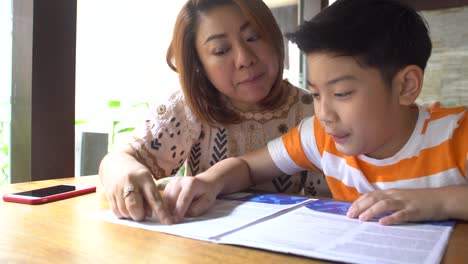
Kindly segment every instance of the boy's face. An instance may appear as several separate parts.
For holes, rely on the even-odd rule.
[[[364,154],[371,157],[381,159],[394,155],[404,144],[401,139],[401,128],[398,121],[401,116],[401,107],[398,100],[398,92],[389,89],[378,71],[373,68],[362,68],[354,58],[346,56],[337,56],[327,53],[311,53],[307,55],[308,69],[308,86],[314,97],[314,106],[317,117],[327,132],[334,140],[337,150],[346,155],[354,156]]]

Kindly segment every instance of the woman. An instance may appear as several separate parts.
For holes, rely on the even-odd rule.
[[[309,93],[293,86],[282,79],[284,52],[282,35],[268,7],[260,0],[191,0],[184,5],[176,20],[172,41],[167,51],[167,63],[179,75],[182,92],[177,92],[167,101],[158,104],[151,111],[144,124],[135,130],[132,140],[128,145],[107,155],[102,161],[99,174],[113,212],[116,216],[140,221],[155,212],[162,223],[171,223],[173,219],[159,196],[154,180],[175,175],[181,166],[186,163],[186,175],[195,175],[202,172],[217,162],[228,157],[241,155],[264,146],[269,140],[277,137],[294,127],[304,118],[313,114],[312,98]],[[310,172],[305,172],[295,175],[284,175],[267,184],[253,187],[254,189],[273,192],[299,193],[304,190],[315,195],[328,196],[328,188],[321,175],[315,175]]]

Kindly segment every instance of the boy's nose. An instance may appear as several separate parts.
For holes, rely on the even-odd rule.
[[[326,100],[323,99],[318,102],[313,102],[316,106],[315,111],[316,109],[316,115],[321,123],[325,126],[327,126],[336,121],[336,116],[332,106],[331,103]]]

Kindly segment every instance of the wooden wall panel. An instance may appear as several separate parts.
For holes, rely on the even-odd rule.
[[[12,80],[13,88],[11,170],[12,182],[69,177],[74,176],[74,133],[75,99],[75,67],[76,33],[76,0],[42,0],[38,1],[28,0],[14,0],[13,5],[14,12],[13,45],[13,68],[15,73]],[[22,23],[24,27],[14,27]]]

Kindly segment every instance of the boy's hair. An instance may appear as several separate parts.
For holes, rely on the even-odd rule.
[[[237,5],[245,17],[253,26],[264,40],[270,44],[278,57],[278,74],[271,90],[267,97],[259,103],[267,109],[276,109],[286,100],[288,91],[282,87],[284,52],[283,36],[270,9],[262,0],[188,0],[179,13],[175,23],[172,40],[166,55],[166,61],[170,68],[178,73],[181,86],[187,104],[199,119],[213,126],[217,126],[241,122],[241,118],[236,112],[225,106],[219,91],[212,84],[204,72],[203,67],[196,50],[195,40],[200,17],[213,8],[228,5]]]
[[[324,52],[334,54],[338,56],[350,56],[355,58],[360,65],[375,68],[379,70],[384,80],[390,87],[394,76],[402,68],[409,65],[417,65],[424,71],[427,61],[430,57],[432,46],[426,22],[413,8],[399,1],[393,0],[339,0],[322,11],[311,20],[299,27],[298,31],[286,35],[291,41],[296,43],[301,50],[307,54],[314,52]]]

